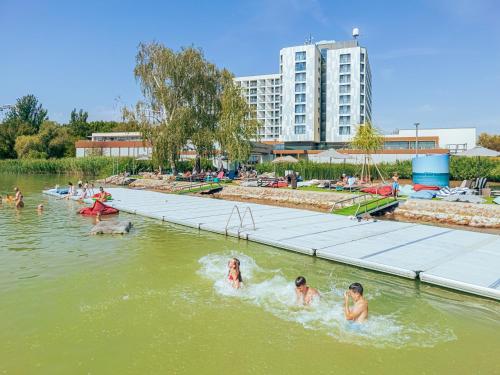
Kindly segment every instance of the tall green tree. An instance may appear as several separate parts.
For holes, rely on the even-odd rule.
[[[20,121],[22,125],[19,130],[23,134],[37,134],[41,124],[47,119],[48,119],[47,112],[38,101],[38,100],[35,96],[30,94],[17,99],[16,103],[7,114],[6,118],[7,121],[12,120]]]
[[[74,136],[80,139],[85,138],[89,135],[90,131],[90,126],[87,121],[88,117],[88,112],[84,111],[81,109],[77,112],[75,107],[71,112],[70,117],[69,126]]]
[[[220,147],[222,153],[226,155],[230,161],[245,161],[249,158],[252,147],[252,140],[258,140],[257,133],[260,124],[253,118],[250,106],[242,96],[241,89],[234,84],[232,75],[225,70],[222,74],[223,88],[221,96],[221,111],[216,134],[216,139]]]
[[[9,119],[0,124],[0,159],[7,159],[16,158],[17,156],[15,149],[16,138],[19,134],[19,130],[24,123],[17,119]]]
[[[200,50],[190,47],[181,49],[178,53],[158,43],[140,44],[136,59],[135,76],[138,81],[145,99],[136,106],[134,120],[140,124],[145,137],[152,145],[154,150],[153,155],[154,160],[161,165],[169,163],[174,170],[179,157],[180,153],[190,140],[199,151],[208,152],[213,142],[212,130],[215,126],[217,117],[217,69],[212,65],[206,62]],[[132,112],[126,112],[129,116]]]

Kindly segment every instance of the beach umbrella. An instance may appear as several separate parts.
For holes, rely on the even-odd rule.
[[[286,163],[297,163],[298,161],[297,159],[291,156],[287,155],[288,156],[283,156],[275,158],[272,162],[273,164]]]
[[[477,147],[472,148],[460,153],[457,153],[456,156],[477,157],[496,157],[500,156],[500,152],[486,148],[481,146],[477,146]]]
[[[324,159],[330,160],[329,161],[330,165],[331,164],[333,159],[338,159],[343,160],[343,164],[344,170],[345,173],[345,169],[346,159],[353,159],[352,155],[347,154],[343,154],[339,152],[334,149],[329,149],[327,150],[315,155],[315,159],[316,158],[320,161]]]

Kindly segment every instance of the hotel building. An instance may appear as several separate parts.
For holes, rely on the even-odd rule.
[[[286,149],[320,149],[341,147],[351,140],[355,132],[355,126],[371,119],[371,73],[366,49],[359,46],[357,40],[340,42],[325,41],[284,48],[280,52],[279,74],[242,77],[235,78],[235,82],[241,86],[243,94],[252,108],[256,111],[255,115],[262,125],[259,134],[261,141],[279,143]]]

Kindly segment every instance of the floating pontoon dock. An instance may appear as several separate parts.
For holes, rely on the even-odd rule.
[[[413,279],[418,278],[423,282],[500,300],[500,236],[496,235],[419,224],[389,221],[357,221],[344,216],[296,209],[172,194],[120,188],[109,188],[114,200],[107,203],[123,211],[195,228],[228,235],[347,264]]]

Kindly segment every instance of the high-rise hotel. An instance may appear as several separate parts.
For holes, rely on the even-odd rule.
[[[256,118],[261,123],[260,134],[261,141],[275,141],[284,144],[285,148],[293,149],[300,148],[309,149],[339,147],[350,141],[354,134],[356,125],[371,120],[371,75],[367,52],[356,40],[348,41],[325,41],[284,48],[280,52],[280,69],[278,74],[241,77],[235,78],[235,82],[242,87],[242,92],[250,105],[255,111]]]

